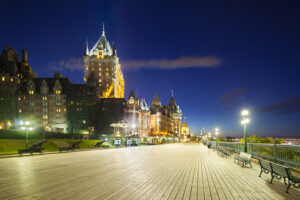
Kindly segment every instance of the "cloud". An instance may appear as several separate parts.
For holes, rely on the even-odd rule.
[[[280,102],[279,103],[268,106],[266,106],[258,110],[260,112],[271,113],[277,115],[286,115],[295,113],[300,112],[300,97],[299,95],[287,99]]]
[[[221,65],[222,59],[219,58],[214,56],[205,56],[203,57],[182,57],[175,59],[161,59],[141,60],[137,60],[121,61],[122,66],[125,66],[125,68],[137,69],[140,68],[149,68],[172,69],[180,68],[199,67],[206,67],[204,68],[217,67]],[[75,70],[82,70],[83,68],[83,60],[80,58],[69,58],[71,59],[62,60],[58,62],[54,62],[49,64],[49,68],[57,71],[68,70],[72,71]]]
[[[240,88],[233,90],[230,92],[220,97],[220,99],[219,103],[225,105],[230,106],[228,105],[232,105],[234,104],[239,100],[240,96],[246,92],[246,89],[244,88]]]
[[[126,68],[135,68],[133,69],[142,68],[150,68],[169,69],[184,68],[199,67],[203,67],[208,68],[221,66],[220,65],[222,61],[223,60],[215,56],[194,57],[190,57],[186,56],[187,57],[180,57],[176,59],[160,59],[140,60],[133,60],[125,61],[121,64]]]
[[[48,64],[49,68],[58,71],[62,71],[66,69],[71,71],[76,70],[83,70],[83,60],[80,58],[69,58],[71,59],[61,60],[59,62],[55,62]]]

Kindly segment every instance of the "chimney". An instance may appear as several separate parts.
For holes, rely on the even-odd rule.
[[[28,59],[28,54],[26,50],[24,48],[22,51],[22,62],[27,63]]]
[[[62,78],[62,74],[58,72],[54,72],[54,78]]]

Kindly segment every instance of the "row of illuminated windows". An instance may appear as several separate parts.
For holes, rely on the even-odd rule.
[[[2,82],[4,82],[6,78],[7,77],[3,76],[1,78]],[[12,82],[15,80],[11,77],[10,80]],[[20,83],[20,80],[18,80],[18,83]]]

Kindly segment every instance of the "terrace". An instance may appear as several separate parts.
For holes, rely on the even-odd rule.
[[[114,149],[86,151],[70,153],[0,159],[0,199],[108,199],[224,199],[300,199],[300,193],[299,189],[290,188],[289,193],[285,193],[286,185],[281,181],[276,180],[270,185],[270,174],[264,174],[259,178],[260,168],[257,164],[253,163],[253,168],[243,167],[233,162],[233,157],[222,157],[212,150],[203,145],[197,144],[170,144],[161,145]]]

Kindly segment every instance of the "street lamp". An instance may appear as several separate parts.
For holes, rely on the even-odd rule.
[[[247,148],[246,133],[247,125],[250,121],[249,117],[248,119],[249,112],[248,110],[244,110],[241,112],[242,118],[241,124],[244,125],[244,152],[247,152]]]
[[[21,125],[22,125],[21,129],[24,130],[26,130],[26,149],[28,149],[28,142],[29,144],[28,139],[28,131],[34,130],[32,129],[34,128],[30,127],[30,122],[26,121],[25,122],[21,121],[20,124]]]
[[[218,145],[218,138],[219,132],[219,128],[215,128],[216,142],[216,148]]]

